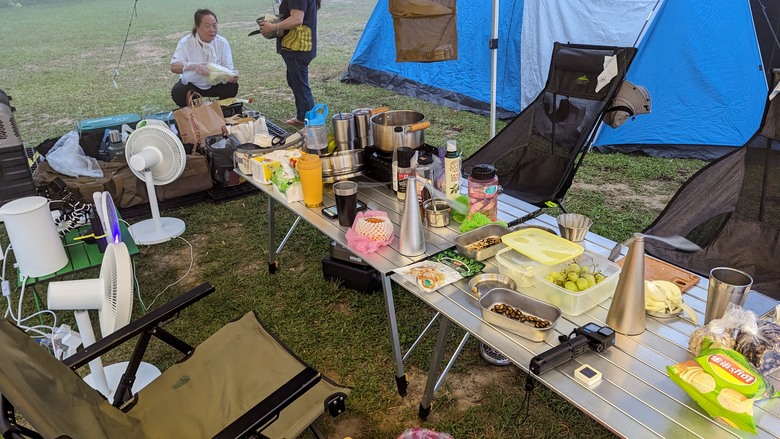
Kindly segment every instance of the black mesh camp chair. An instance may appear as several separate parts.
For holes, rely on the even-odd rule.
[[[698,244],[703,249],[693,253],[683,253],[656,241],[646,241],[645,249],[650,254],[708,277],[710,269],[720,266],[737,268],[750,274],[754,280],[753,289],[780,300],[780,200],[780,97],[768,102],[761,126],[756,134],[741,148],[709,164],[691,177],[678,191],[646,232],[650,234],[662,236],[677,235],[684,236]],[[774,70],[774,84],[780,82],[780,72]]]
[[[251,312],[222,328],[195,349],[160,327],[184,308],[214,291],[210,284],[203,284],[70,357],[62,364],[32,339],[6,320],[0,320],[0,430],[3,438],[216,438],[293,438],[307,428],[326,410],[334,416],[342,412],[349,389],[336,385],[305,364],[264,327]],[[84,382],[74,371],[91,360],[136,337],[139,341],[113,402],[109,402]],[[126,390],[132,388],[135,372],[152,335],[186,355],[184,359],[164,371],[162,375],[133,396]],[[33,429],[17,424],[16,409]]]
[[[536,99],[511,121],[492,139],[463,162],[464,176],[468,176],[472,167],[478,164],[492,164],[496,167],[503,192],[539,207],[562,206],[563,197],[571,185],[574,176],[593,140],[597,125],[602,119],[618,89],[636,52],[636,48],[611,47],[555,43],[546,85]],[[614,59],[614,75],[604,75],[606,59]]]

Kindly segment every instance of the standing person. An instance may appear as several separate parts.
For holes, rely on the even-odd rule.
[[[311,61],[316,57],[317,41],[317,12],[320,6],[320,0],[282,0],[279,10],[282,19],[278,23],[262,22],[261,33],[268,38],[278,31],[284,31],[283,35],[277,39],[277,51],[282,57],[286,66],[286,76],[287,82],[293,92],[296,106],[296,117],[285,121],[289,126],[303,126],[305,113],[314,107],[315,102],[309,85],[308,72],[308,67]]]
[[[194,26],[191,32],[180,40],[170,62],[170,69],[172,73],[180,74],[180,79],[173,87],[171,93],[172,98],[179,107],[187,106],[187,91],[195,91],[203,96],[223,98],[236,97],[238,89],[238,77],[237,73],[229,79],[213,84],[209,79],[209,72],[208,63],[212,63],[233,71],[234,67],[230,46],[226,39],[218,34],[218,23],[216,15],[210,9],[198,9],[194,15]]]

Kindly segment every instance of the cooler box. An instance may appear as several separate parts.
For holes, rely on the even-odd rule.
[[[117,115],[101,117],[97,118],[84,120],[77,122],[76,127],[77,130],[80,134],[85,132],[98,131],[102,134],[103,130],[121,130],[121,125],[126,124],[134,129],[136,125],[142,118],[137,114],[129,113]]]

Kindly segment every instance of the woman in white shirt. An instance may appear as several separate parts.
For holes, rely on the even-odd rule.
[[[236,97],[238,89],[238,78],[237,74],[225,82],[213,84],[208,80],[209,74],[208,63],[213,63],[234,71],[231,49],[226,39],[217,34],[218,30],[217,17],[213,12],[207,9],[198,9],[194,15],[194,27],[191,32],[180,40],[170,62],[170,72],[180,74],[180,79],[173,87],[171,95],[175,103],[180,107],[187,106],[186,96],[189,90],[197,92],[203,96],[223,98]]]

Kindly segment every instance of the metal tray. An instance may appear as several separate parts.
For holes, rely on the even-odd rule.
[[[466,247],[479,241],[482,239],[494,236],[499,238],[511,232],[509,228],[496,224],[489,224],[460,235],[454,239],[458,253],[478,261],[482,261],[494,256],[500,250],[505,248],[505,243],[501,242],[481,250],[475,251],[468,250]]]
[[[469,281],[469,291],[478,298],[486,294],[491,290],[497,288],[506,288],[514,291],[517,287],[515,281],[508,276],[497,273],[483,273],[475,276]]]
[[[483,319],[489,323],[507,330],[529,340],[537,342],[544,341],[548,334],[553,331],[562,313],[560,309],[552,305],[524,295],[516,291],[504,288],[494,288],[480,298],[479,302]],[[535,328],[532,324],[515,320],[492,311],[492,307],[498,304],[506,304],[519,309],[524,313],[528,314],[550,321],[551,325],[546,328]]]

